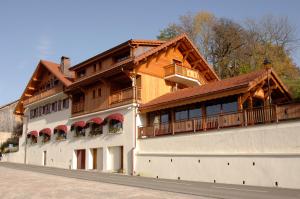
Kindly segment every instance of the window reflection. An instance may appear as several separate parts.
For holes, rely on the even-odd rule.
[[[161,115],[161,123],[168,123],[169,121],[169,114],[167,113],[165,113]]]
[[[222,104],[222,109],[223,113],[233,112],[237,112],[238,108],[237,110],[237,106],[238,106],[236,101],[232,102]]]
[[[211,105],[206,107],[206,112],[207,116],[215,115],[221,113],[221,104],[214,104],[216,105]]]
[[[190,109],[189,112],[189,116],[190,120],[192,118],[200,118],[202,115],[202,109],[200,108],[193,108],[195,109]]]
[[[182,110],[180,111],[176,111],[175,114],[175,120],[178,121],[183,120],[187,120],[188,118],[188,110]]]

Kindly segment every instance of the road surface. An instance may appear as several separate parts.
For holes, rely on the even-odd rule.
[[[300,190],[293,189],[275,188],[261,187],[242,185],[234,185],[214,183],[193,182],[189,181],[177,180],[157,179],[134,176],[129,176],[117,174],[104,173],[93,171],[75,170],[71,170],[48,167],[0,162],[0,181],[3,183],[3,173],[8,178],[14,179],[16,181],[21,180],[25,180],[22,173],[33,173],[46,176],[50,175],[54,179],[58,178],[61,179],[60,177],[77,179],[76,184],[78,180],[88,181],[89,183],[93,182],[95,187],[99,184],[99,182],[106,186],[112,186],[121,185],[124,187],[137,189],[136,193],[143,193],[144,195],[136,196],[139,194],[131,195],[129,194],[129,197],[124,197],[124,195],[119,196],[103,196],[102,198],[148,198],[199,198],[197,199],[204,198],[233,199],[258,199],[262,198],[269,199],[300,199]],[[0,183],[0,193],[3,194],[3,184]],[[151,193],[155,190],[160,191],[159,194]],[[44,177],[42,176],[37,178],[41,181]],[[39,182],[40,186],[43,186],[43,182]],[[49,190],[50,192],[56,189],[57,187]],[[151,196],[147,195],[150,190],[151,194]],[[39,191],[39,185],[35,188]],[[133,191],[128,191],[128,193],[134,193]],[[49,182],[45,181],[46,186]],[[18,173],[18,175],[13,175],[14,173]],[[97,191],[97,188],[91,190]],[[48,197],[52,199],[57,197]],[[12,182],[11,186],[15,186]],[[78,186],[79,191],[80,186]]]

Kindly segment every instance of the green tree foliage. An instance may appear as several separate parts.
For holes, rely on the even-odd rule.
[[[160,32],[158,39],[167,40],[172,38],[182,33],[186,33],[193,42],[195,43],[199,50],[213,67],[221,78],[225,78],[230,77],[260,69],[263,67],[262,63],[266,57],[272,62],[272,66],[281,78],[293,93],[294,97],[300,99],[300,70],[292,60],[291,53],[298,45],[298,40],[295,34],[295,30],[286,17],[280,17],[266,16],[257,21],[249,19],[242,23],[238,23],[232,20],[225,18],[216,18],[212,13],[206,12],[201,12],[194,14],[189,13],[179,17],[179,23],[175,23],[171,24]]]

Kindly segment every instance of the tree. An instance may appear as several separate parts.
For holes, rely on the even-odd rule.
[[[295,28],[289,22],[287,17],[280,17],[266,16],[259,20],[248,19],[243,23],[237,23],[232,20],[224,18],[219,19],[209,12],[200,12],[193,15],[190,13],[179,17],[179,23],[173,23],[161,31],[157,39],[169,39],[185,32],[198,48],[210,64],[212,64],[215,70],[221,78],[225,78],[260,69],[263,67],[263,61],[266,57],[272,61],[272,65],[274,69],[288,86],[295,96],[300,96],[300,74],[299,69],[293,61],[290,53],[298,47],[299,41],[295,33]]]
[[[160,33],[157,37],[157,39],[162,40],[168,40],[175,37],[180,34],[180,28],[175,24],[170,24],[168,27],[160,31]]]

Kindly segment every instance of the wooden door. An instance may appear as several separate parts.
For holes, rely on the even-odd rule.
[[[78,150],[76,151],[77,159],[77,169],[85,169],[85,150]]]
[[[96,171],[97,167],[97,148],[94,148],[93,151],[93,169],[95,169]]]

